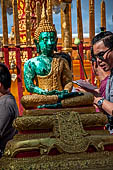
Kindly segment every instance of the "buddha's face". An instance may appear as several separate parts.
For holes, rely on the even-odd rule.
[[[42,32],[39,37],[39,45],[41,53],[45,55],[50,55],[51,57],[51,53],[52,55],[56,46],[56,41],[57,43],[55,32]]]

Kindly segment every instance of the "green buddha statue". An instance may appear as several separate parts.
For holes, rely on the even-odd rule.
[[[57,44],[57,34],[55,28],[55,26],[48,21],[47,18],[44,8],[43,7],[41,21],[35,33],[35,39],[34,41],[36,45],[37,49],[37,51],[39,54],[37,57],[29,59],[25,64],[24,67],[24,80],[26,88],[30,93],[34,93],[31,95],[27,95],[22,97],[21,102],[25,109],[35,107],[41,108],[45,107],[50,108],[63,107],[62,100],[65,99],[83,95],[84,94],[80,92],[76,92],[72,93],[72,73],[69,67],[68,61],[62,57],[61,53],[55,53]]]

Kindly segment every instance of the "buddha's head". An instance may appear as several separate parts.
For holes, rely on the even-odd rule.
[[[35,32],[35,37],[34,41],[37,48],[37,52],[40,53],[47,55],[49,55],[53,54],[54,51],[56,51],[57,39],[57,35],[55,27],[50,21],[48,21],[47,17],[44,6],[42,10],[41,20],[37,29]]]

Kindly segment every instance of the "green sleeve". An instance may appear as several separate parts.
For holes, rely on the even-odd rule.
[[[33,81],[35,77],[35,73],[36,75],[35,70],[35,65],[33,61],[32,63],[29,59],[24,65],[24,78],[25,86],[28,92],[40,94],[44,94],[46,91],[42,89],[35,85]]]

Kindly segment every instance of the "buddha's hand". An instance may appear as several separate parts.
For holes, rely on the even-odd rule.
[[[40,89],[40,92],[37,94],[44,95],[48,95],[48,90],[46,90]]]
[[[68,90],[58,91],[59,90],[46,91],[46,90],[42,92],[44,96],[45,95],[57,95],[68,94]]]
[[[37,107],[38,109],[47,108],[55,109],[56,108],[62,108],[62,105],[60,101],[59,103],[53,104],[46,104],[38,106]]]
[[[82,92],[76,92],[64,93],[62,92],[64,91],[60,91],[63,93],[60,94],[58,94],[58,101],[66,98],[74,97],[84,95]]]

